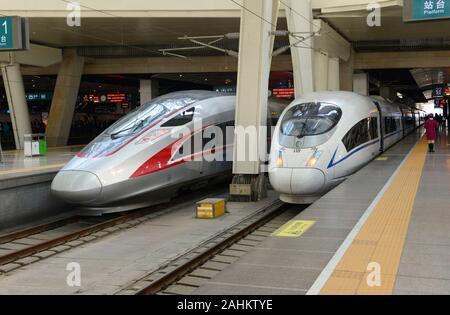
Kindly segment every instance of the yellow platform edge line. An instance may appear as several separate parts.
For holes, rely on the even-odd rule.
[[[422,175],[427,153],[427,143],[423,137],[415,146],[410,154],[366,221],[322,288],[319,294],[381,294],[385,295],[392,294],[395,286],[396,278],[416,196]]]
[[[51,164],[53,165],[39,166],[27,168],[13,169],[12,170],[0,171],[0,175],[14,174],[19,173],[36,171],[41,170],[43,170],[55,168],[60,168],[64,166],[66,164]]]

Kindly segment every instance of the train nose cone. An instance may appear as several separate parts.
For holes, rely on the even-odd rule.
[[[91,202],[95,200],[100,196],[103,187],[98,177],[92,173],[84,171],[60,171],[53,180],[51,187],[52,193],[68,203],[78,204],[79,203],[83,204]]]
[[[279,168],[269,173],[270,181],[275,190],[281,193],[292,194],[307,195],[316,194],[322,190],[325,184],[325,175],[321,170],[313,168]]]

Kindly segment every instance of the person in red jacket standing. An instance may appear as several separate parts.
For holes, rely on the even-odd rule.
[[[426,130],[426,134],[428,142],[429,150],[429,152],[434,152],[434,144],[436,139],[437,133],[437,129],[439,125],[439,123],[434,119],[433,114],[429,114],[429,119],[425,122],[424,126]]]

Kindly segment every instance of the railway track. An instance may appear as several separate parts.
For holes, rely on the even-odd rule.
[[[184,254],[122,288],[115,294],[125,295],[183,294],[189,294],[212,278],[216,274],[233,263],[240,257],[271,235],[271,233],[295,216],[302,208],[290,206],[278,201],[269,207],[244,220],[222,233]]]
[[[70,249],[120,231],[134,227],[142,223],[168,213],[176,210],[180,206],[186,203],[196,201],[200,198],[204,198],[225,189],[220,185],[215,185],[204,190],[186,193],[173,199],[169,202],[151,207],[122,214],[116,214],[99,217],[88,217],[76,216],[24,229],[4,235],[0,235],[0,274],[6,273]]]

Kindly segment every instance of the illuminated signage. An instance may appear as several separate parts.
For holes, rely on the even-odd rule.
[[[88,102],[95,103],[100,103],[100,96],[91,94],[87,95],[84,95],[83,98],[83,102],[88,103]]]
[[[293,88],[274,88],[272,91],[272,95],[276,97],[277,98],[294,98],[295,96],[295,89]]]
[[[417,21],[443,19],[450,18],[450,0],[405,0],[403,5],[404,11],[404,22]]]
[[[114,103],[124,103],[122,102],[126,101],[126,94],[107,94],[106,97],[107,102]]]
[[[52,98],[52,93],[46,92],[38,92],[34,93],[28,93],[25,95],[27,101],[50,101]]]
[[[121,104],[125,102],[127,102],[127,94],[121,93],[109,93],[105,95],[96,95],[92,94],[84,95],[82,99],[83,99],[83,102],[88,103],[117,103]]]
[[[237,90],[235,86],[217,86],[213,88],[216,92],[225,93],[229,93],[231,94],[236,93],[236,89]]]
[[[42,121],[45,125],[46,127],[48,123],[48,121],[49,113],[47,112],[43,112],[41,113]]]
[[[435,99],[435,106],[433,107],[438,108],[444,108],[445,106],[446,104],[447,106],[447,101],[444,99]]]

